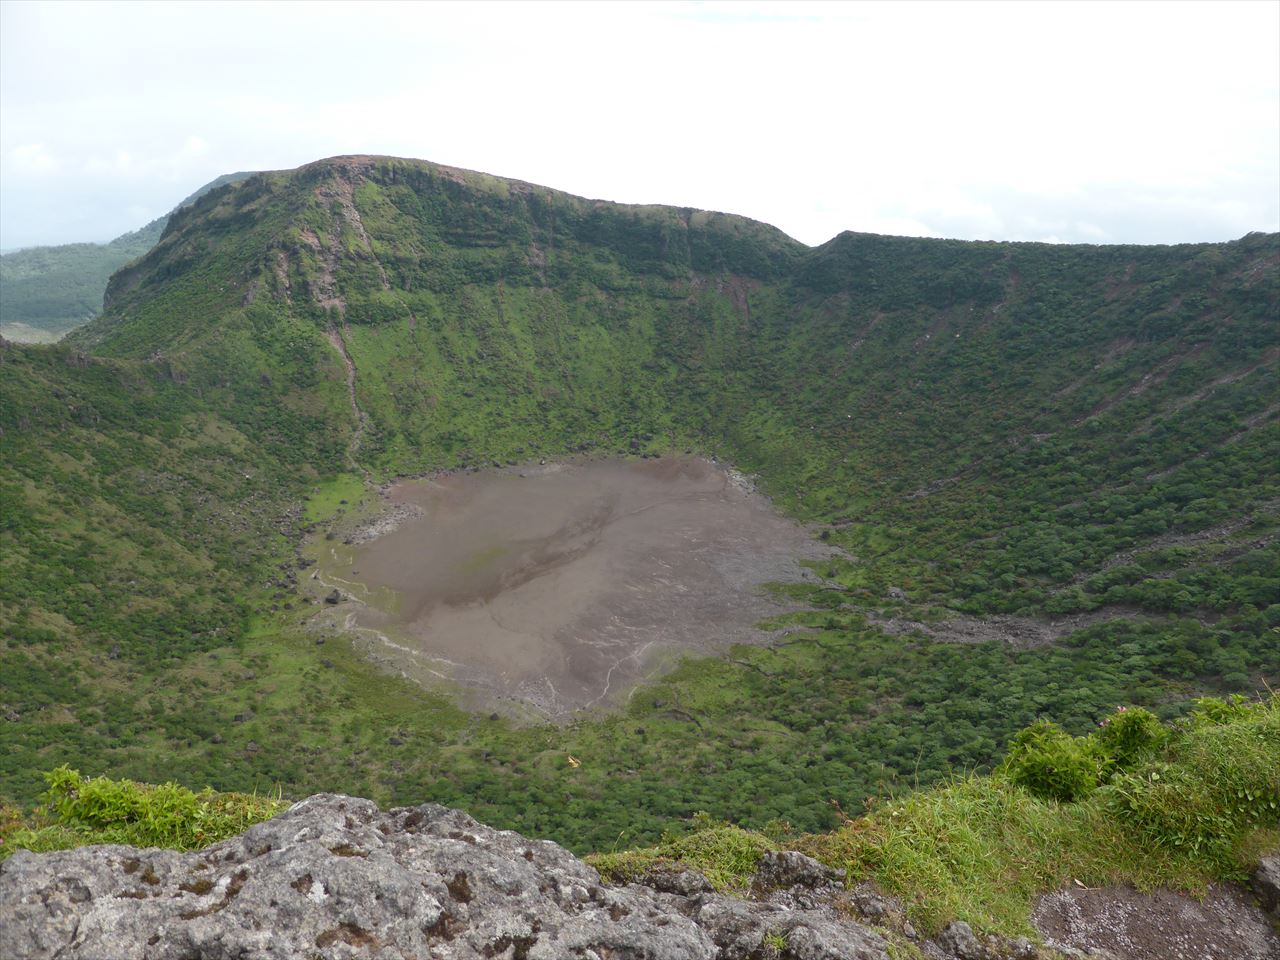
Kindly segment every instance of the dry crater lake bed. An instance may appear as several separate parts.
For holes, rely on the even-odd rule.
[[[637,684],[671,666],[679,655],[720,652],[732,644],[768,642],[771,635],[756,624],[789,608],[761,589],[767,583],[813,578],[799,561],[830,555],[798,524],[779,515],[741,474],[701,458],[664,458],[650,460],[589,460],[455,474],[398,482],[384,492],[383,517],[347,542],[321,542],[317,584],[338,588],[350,599],[320,612],[317,622],[347,629],[370,657],[424,685],[461,688],[463,705],[476,710],[499,709],[517,716],[563,720],[578,709],[619,704]]]

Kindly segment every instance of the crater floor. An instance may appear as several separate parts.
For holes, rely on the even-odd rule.
[[[392,512],[403,519],[391,529],[354,546],[326,542],[320,578],[357,599],[325,614],[361,635],[371,654],[423,683],[443,679],[462,685],[467,706],[562,719],[579,708],[618,703],[638,682],[670,665],[676,654],[714,652],[735,643],[759,643],[770,637],[755,624],[786,609],[761,591],[761,584],[812,577],[797,561],[828,554],[799,525],[778,515],[741,475],[704,459],[664,459],[632,461],[584,461],[467,473],[397,483],[385,494]]]

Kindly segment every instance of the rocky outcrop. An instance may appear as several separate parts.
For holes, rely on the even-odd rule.
[[[887,944],[877,933],[824,904],[801,905],[780,900],[740,900],[712,892],[702,883],[673,884],[666,892],[646,886],[607,887],[595,870],[555,844],[488,828],[462,813],[431,804],[382,812],[369,800],[318,794],[240,835],[195,853],[102,846],[38,855],[20,851],[0,866],[0,939],[6,956],[38,958],[120,958],[230,960],[234,958],[503,958],[507,960],[782,960],[888,960]],[[816,864],[772,860],[763,883],[826,881]]]
[[[1145,892],[1125,887],[1095,888],[1068,888],[1044,896],[1037,904],[1032,921],[1048,943],[1070,956],[1076,951],[1096,957],[1113,957],[1128,960],[1276,960],[1280,955],[1280,935],[1246,890],[1238,887],[1213,884],[1198,898],[1168,890]]]
[[[830,887],[843,888],[844,871],[832,869],[802,854],[793,851],[765,852],[757,866],[752,888],[761,894],[776,890],[789,890],[799,887],[820,890]]]
[[[22,850],[0,865],[0,957],[70,960],[281,960],[327,958],[474,960],[890,960],[889,935],[898,955],[940,960],[1093,960],[1226,957],[1261,960],[1279,955],[1280,941],[1240,889],[1214,888],[1202,903],[1168,892],[1068,890],[1042,898],[1034,919],[1050,945],[974,933],[966,923],[952,922],[929,940],[917,936],[901,903],[864,881],[848,888],[843,874],[796,852],[767,853],[758,864],[747,900],[716,893],[703,875],[685,869],[655,870],[640,883],[608,887],[591,867],[557,845],[486,827],[462,812],[431,804],[382,812],[371,801],[328,794],[311,797],[241,835],[197,852],[101,846],[37,855]],[[1264,882],[1276,865],[1272,857],[1259,871]]]
[[[1262,858],[1253,875],[1253,888],[1262,907],[1279,919],[1280,917],[1280,853]]]

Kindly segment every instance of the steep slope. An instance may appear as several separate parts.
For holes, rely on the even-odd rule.
[[[150,780],[182,777],[240,789],[282,780],[294,792],[329,788],[407,802],[429,797],[580,847],[651,836],[696,809],[755,823],[783,817],[809,830],[833,824],[832,797],[852,809],[879,790],[991,763],[1004,739],[1045,711],[1081,733],[1123,699],[1176,715],[1196,692],[1249,689],[1280,678],[1276,455],[1280,237],[1253,235],[1233,243],[1152,248],[969,243],[845,234],[814,250],[745,218],[672,208],[621,206],[417,161],[347,156],[222,187],[173,217],[155,249],[112,277],[104,314],[55,351],[11,347],[4,355],[7,529],[4,659],[23,664],[3,788],[29,797],[38,770],[64,760]],[[699,449],[754,471],[777,501],[850,555],[821,569],[824,586],[792,591],[813,606],[789,643],[692,664],[634,695],[626,712],[552,731],[466,717],[439,699],[381,678],[338,642],[320,646],[297,630],[291,539],[373,478],[584,449],[618,453]],[[1000,642],[1009,634],[1061,642],[1030,650]],[[195,622],[216,605],[223,633],[209,637]],[[69,394],[66,409],[39,406],[53,389]],[[151,618],[147,644],[133,642],[141,611]],[[306,518],[288,510],[312,494]],[[931,638],[983,641],[964,649]],[[133,393],[144,416],[128,420]]]
[[[45,342],[54,340],[98,315],[102,309],[103,294],[112,273],[151,249],[162,234],[172,212],[106,243],[80,243],[28,248],[0,256],[0,335],[22,342]],[[226,183],[246,179],[251,173],[241,172],[219,177],[194,192],[175,207],[175,211],[187,206],[206,193]]]
[[[724,215],[596,203],[510,181],[404,161],[344,157],[223,192],[185,215],[151,256],[113,280],[108,314],[76,340],[116,356],[220,354],[219,371],[234,370],[242,353],[270,350],[281,365],[300,339],[328,340],[356,370],[353,399],[365,421],[359,457],[377,472],[395,473],[585,444],[618,449],[638,437],[653,448],[723,445],[802,513],[847,525],[835,536],[864,560],[859,582],[881,591],[894,583],[983,612],[1036,608],[1062,613],[1090,607],[1081,573],[1097,571],[1144,541],[1210,527],[1262,512],[1251,524],[1275,528],[1275,487],[1251,484],[1276,440],[1277,241],[1258,235],[1232,244],[1162,248],[1082,247],[913,240],[845,234],[810,252],[763,225]],[[1117,600],[1200,606],[1203,590],[1172,574],[1167,586],[1125,591]],[[889,527],[923,530],[940,549],[923,557],[918,537],[898,552],[879,537]],[[1210,548],[1201,536],[1187,554],[1155,560],[1160,574],[1191,565]]]
[[[670,385],[678,372],[669,355],[685,353],[690,299],[711,313],[724,301],[702,278],[726,273],[742,283],[778,277],[803,248],[772,228],[736,217],[666,208],[631,208],[579,199],[543,188],[426,164],[365,158],[345,158],[270,177],[215,195],[180,219],[150,257],[113,279],[103,320],[78,334],[77,342],[119,356],[206,354],[243,335],[258,343],[282,344],[297,336],[327,339],[362,371],[357,400],[371,418],[362,457],[390,470],[513,449],[542,439],[592,443],[607,433],[650,427],[668,405],[652,384]],[[174,320],[219,315],[216,328]]]

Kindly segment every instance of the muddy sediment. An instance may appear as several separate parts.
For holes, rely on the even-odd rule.
[[[328,546],[321,560],[322,576],[359,600],[329,614],[361,636],[372,655],[414,679],[460,683],[467,706],[560,720],[583,707],[617,704],[639,682],[669,666],[680,653],[710,653],[736,643],[764,643],[770,637],[755,624],[785,609],[759,589],[764,583],[812,578],[798,561],[829,554],[803,528],[777,514],[741,475],[703,459],[669,459],[633,461],[593,461],[523,467],[400,482],[386,490],[386,519],[345,544]]]

